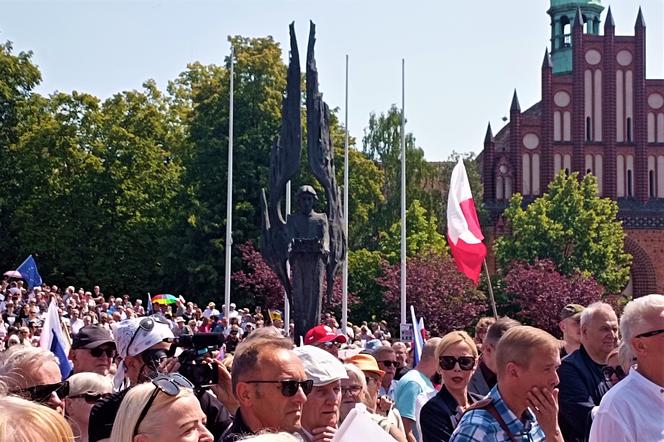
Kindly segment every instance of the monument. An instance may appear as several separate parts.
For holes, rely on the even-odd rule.
[[[290,26],[290,51],[286,93],[282,105],[282,122],[280,134],[272,145],[268,199],[264,188],[261,203],[262,220],[261,253],[268,264],[275,272],[284,288],[291,305],[295,327],[295,342],[311,328],[320,323],[323,293],[331,300],[335,278],[346,258],[346,233],[344,229],[342,203],[335,176],[334,155],[329,129],[330,111],[318,89],[318,75],[314,56],[315,26],[311,21],[307,53],[306,72],[307,153],[309,168],[324,190],[326,205],[325,213],[314,212],[314,203],[319,198],[314,188],[310,185],[301,186],[297,193],[298,210],[292,215],[285,215],[282,204],[285,198],[287,185],[298,173],[302,154],[302,133],[300,109],[301,98],[299,54],[293,22]]]

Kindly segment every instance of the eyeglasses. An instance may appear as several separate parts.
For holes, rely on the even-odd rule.
[[[379,379],[374,377],[366,376],[365,379],[366,383],[368,384],[372,382],[375,382],[377,384],[379,383]]]
[[[97,394],[89,393],[84,393],[84,394],[68,396],[70,399],[83,398],[87,404],[94,404],[99,400],[110,396],[112,394],[110,393]]]
[[[639,335],[634,336],[637,338],[648,337],[650,337],[654,336],[664,333],[664,329],[658,329],[660,330],[656,330],[639,334]]]
[[[152,379],[152,384],[156,387],[150,396],[139,416],[133,431],[133,436],[137,436],[139,427],[160,391],[172,397],[178,395],[183,388],[193,390],[194,386],[187,378],[177,373],[173,373],[171,374],[161,374]]]
[[[340,344],[338,342],[334,341],[328,341],[328,342],[316,344],[318,345],[316,346],[323,347],[326,349],[330,349],[333,347],[339,348],[340,346]]]
[[[313,388],[313,380],[300,381],[294,380],[272,381],[266,381],[257,380],[253,381],[246,381],[246,383],[251,384],[271,383],[272,384],[281,384],[281,392],[283,396],[288,397],[293,397],[298,391],[300,387],[306,396],[310,394]]]
[[[151,317],[146,317],[142,319],[139,323],[139,325],[132,336],[126,348],[126,356],[128,356],[129,350],[139,331],[143,329],[146,333],[150,333],[154,328],[155,322],[166,324],[166,322],[157,316],[149,316]]]
[[[621,366],[611,367],[613,366],[605,366],[602,370],[604,376],[607,381],[610,381],[613,374],[615,374],[618,379],[621,380],[625,378],[626,374]]]
[[[391,367],[397,367],[397,363],[396,361],[387,360],[383,361],[376,361],[381,364],[388,368]]]
[[[105,354],[107,357],[112,359],[115,355],[115,349],[111,348],[103,348],[100,347],[96,348],[90,349],[90,353],[93,357],[98,358]]]
[[[473,369],[475,365],[475,357],[471,356],[461,356],[458,358],[451,356],[441,356],[439,359],[439,363],[440,367],[444,370],[453,370],[458,362],[460,370],[468,371]]]
[[[60,399],[61,399],[67,396],[69,392],[69,385],[68,381],[62,381],[61,383],[38,385],[12,391],[12,394],[18,395],[35,402],[44,403],[49,401],[53,393],[56,393]]]
[[[355,396],[361,392],[362,388],[360,385],[352,385],[348,387],[341,387],[342,395],[350,394],[354,396]]]

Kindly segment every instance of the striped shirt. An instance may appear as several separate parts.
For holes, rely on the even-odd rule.
[[[466,412],[452,435],[450,442],[511,442],[510,435],[505,433],[497,419],[492,416],[487,409],[478,408]],[[528,408],[524,413],[522,422],[508,407],[501,397],[497,384],[487,396],[495,407],[497,412],[501,416],[516,442],[546,442],[545,435],[532,412]]]

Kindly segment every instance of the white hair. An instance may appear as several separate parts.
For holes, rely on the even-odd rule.
[[[613,307],[609,304],[599,301],[591,304],[582,311],[580,318],[580,326],[583,327],[589,324],[592,320],[595,314],[602,311],[606,311],[615,314]]]
[[[0,355],[0,378],[4,380],[9,389],[23,388],[28,386],[32,380],[32,375],[37,367],[41,366],[48,362],[52,362],[59,366],[59,362],[52,352],[41,348],[23,345],[14,345]]]
[[[296,442],[300,440],[294,436],[288,433],[282,432],[277,433],[273,433],[268,431],[269,432],[262,432],[257,435],[253,435],[240,439],[240,441],[265,442]]]
[[[660,310],[664,309],[664,295],[658,294],[652,294],[632,300],[626,305],[620,321],[620,326],[621,332],[624,342],[628,345],[631,352],[635,352],[631,341],[637,334],[647,332],[647,328],[650,320],[654,315],[658,314]]]

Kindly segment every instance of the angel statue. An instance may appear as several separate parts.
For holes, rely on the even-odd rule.
[[[301,186],[297,192],[298,212],[285,217],[281,205],[286,193],[286,184],[298,174],[302,150],[300,107],[301,101],[299,55],[293,22],[290,26],[290,42],[291,48],[287,78],[287,89],[282,105],[282,124],[280,134],[272,144],[269,189],[269,200],[264,189],[261,201],[262,223],[261,252],[268,265],[275,271],[288,296],[293,312],[296,340],[320,322],[323,293],[330,299],[333,292],[334,279],[346,257],[346,234],[344,230],[342,202],[336,181],[333,150],[329,130],[330,112],[318,89],[318,74],[314,57],[315,27],[312,21],[310,25],[306,71],[307,142],[309,165],[313,174],[325,191],[326,213],[317,213],[312,209],[319,196],[311,185]]]

